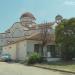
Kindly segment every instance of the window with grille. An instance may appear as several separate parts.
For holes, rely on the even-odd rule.
[[[34,52],[39,53],[40,44],[39,46],[39,44],[34,44]]]
[[[47,48],[47,52],[50,52],[51,53],[51,57],[56,57],[56,54],[55,45],[48,45]]]

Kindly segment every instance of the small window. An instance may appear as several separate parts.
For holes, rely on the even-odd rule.
[[[34,52],[40,53],[39,52],[39,47],[40,45],[39,44],[35,44],[34,47]]]

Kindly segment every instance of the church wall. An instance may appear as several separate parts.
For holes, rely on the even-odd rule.
[[[13,45],[4,46],[3,49],[2,54],[7,54],[11,55],[11,59],[14,60],[16,59],[16,44],[11,44]]]

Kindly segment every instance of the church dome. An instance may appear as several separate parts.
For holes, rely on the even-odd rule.
[[[36,19],[33,15],[33,14],[29,12],[25,12],[27,13],[22,14],[21,18],[28,17],[34,20],[36,20]]]

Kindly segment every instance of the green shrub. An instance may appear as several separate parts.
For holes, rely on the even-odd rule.
[[[31,64],[40,63],[42,62],[42,59],[40,55],[36,53],[32,53],[29,57],[27,61],[27,64]]]
[[[63,51],[62,49],[61,55],[62,59],[66,61],[71,61],[74,55],[74,51],[71,49],[66,50],[68,49],[64,49]]]

